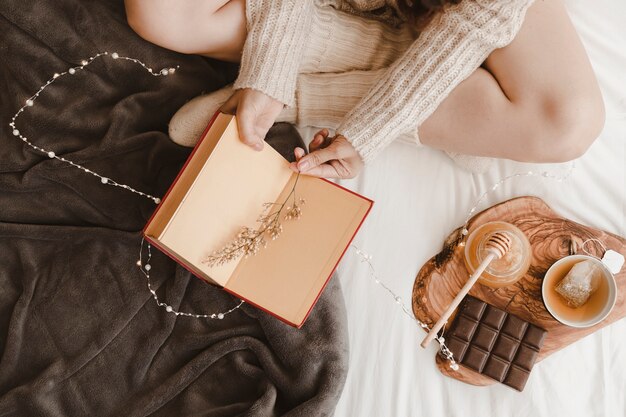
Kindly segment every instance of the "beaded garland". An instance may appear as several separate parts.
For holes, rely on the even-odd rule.
[[[118,187],[122,188],[139,195],[151,199],[155,204],[160,204],[160,198],[151,195],[137,190],[127,185],[119,183],[70,160],[56,154],[54,151],[45,149],[34,144],[16,128],[16,122],[21,113],[30,107],[34,106],[36,100],[45,89],[62,77],[68,75],[74,75],[78,72],[83,70],[95,60],[101,57],[109,57],[114,60],[127,60],[135,63],[143,67],[147,72],[156,77],[169,75],[174,73],[178,67],[164,68],[157,72],[155,72],[149,67],[137,59],[119,55],[116,51],[110,54],[105,51],[81,61],[80,64],[69,68],[67,71],[56,73],[30,97],[26,100],[24,104],[16,113],[12,118],[9,126],[11,127],[13,136],[20,138],[24,143],[33,149],[44,154],[51,159],[55,159],[72,166],[98,178],[102,184]]]
[[[99,58],[109,58],[113,60],[122,60],[129,61],[140,66],[152,76],[159,77],[170,75],[175,73],[179,66],[166,68],[156,71],[138,59],[120,55],[116,52],[109,53],[105,51],[80,61],[80,64],[71,67],[64,72],[56,73],[31,96],[25,102],[12,118],[9,124],[13,136],[20,139],[31,148],[45,155],[51,159],[55,159],[78,169],[99,179],[101,184],[118,187],[149,199],[157,205],[161,202],[161,198],[140,191],[102,175],[62,156],[57,155],[54,151],[40,147],[32,143],[16,126],[17,118],[28,108],[33,107],[37,99],[46,88],[64,76],[72,76],[83,70],[95,60]],[[161,302],[151,284],[150,278],[151,264],[149,263],[152,256],[150,243],[148,246],[148,253],[147,262],[143,265],[142,256],[144,242],[142,237],[139,258],[137,264],[142,273],[146,276],[148,289],[158,306],[164,308],[166,312],[181,316],[198,318],[221,319],[243,305],[244,301],[240,300],[236,306],[224,312],[208,314],[197,314],[178,311],[168,304]]]
[[[61,156],[57,155],[54,151],[40,147],[34,144],[20,132],[16,125],[17,118],[27,109],[34,106],[36,100],[45,89],[63,76],[74,75],[79,71],[83,70],[95,60],[101,57],[106,57],[116,60],[124,60],[132,62],[141,66],[150,74],[156,77],[174,74],[179,66],[164,68],[156,72],[138,59],[120,55],[115,52],[109,53],[105,51],[81,61],[79,65],[71,67],[64,72],[56,73],[28,99],[12,118],[9,124],[14,137],[21,139],[26,145],[52,159],[57,160],[81,170],[100,179],[100,184],[113,186],[121,188],[151,200],[156,204],[160,204],[161,198],[137,190],[125,184],[120,183]],[[244,299],[227,311],[216,313],[196,314],[179,311],[170,305],[159,300],[156,292],[152,287],[150,277],[152,252],[151,245],[147,243],[147,255],[146,262],[143,262],[144,240],[142,237],[137,265],[146,278],[148,290],[158,306],[162,308],[168,313],[180,316],[222,320],[227,315],[238,309],[244,304]],[[486,197],[506,182],[519,177],[537,177],[550,178],[560,182],[568,178],[575,167],[574,162],[565,176],[554,175],[546,171],[539,172],[533,171],[513,174],[503,178],[487,189],[476,201],[474,205],[470,210],[460,231],[460,245],[464,245],[468,232],[467,226],[471,218]],[[430,327],[416,318],[403,302],[402,298],[387,286],[376,274],[372,261],[372,256],[352,244],[351,246],[355,252],[368,267],[371,279],[389,293],[400,307],[403,313],[411,319],[420,327],[428,331]],[[459,366],[453,356],[451,351],[446,347],[443,331],[434,338],[439,342],[442,355],[449,361],[450,367],[454,370],[458,370]]]
[[[143,258],[144,238],[142,237],[139,255],[139,259],[137,263],[141,271],[146,277],[148,289],[158,306],[164,308],[166,312],[171,313],[177,316],[183,316],[197,318],[223,319],[227,315],[231,313],[242,306],[245,300],[240,300],[239,304],[232,308],[224,312],[205,314],[198,314],[183,312],[175,310],[172,306],[160,301],[155,291],[152,287],[150,277],[151,266],[150,262],[152,257],[151,246],[149,243],[147,246],[147,257],[145,265],[143,262]]]

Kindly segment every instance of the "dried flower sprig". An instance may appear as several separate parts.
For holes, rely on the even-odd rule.
[[[302,211],[301,206],[305,204],[304,198],[297,198],[295,192],[300,173],[298,173],[291,190],[283,203],[263,203],[264,212],[256,219],[260,225],[256,230],[247,226],[243,226],[235,238],[229,243],[222,248],[213,252],[201,261],[208,266],[219,266],[230,262],[243,256],[245,257],[256,254],[263,247],[264,249],[267,245],[266,237],[275,240],[281,235],[283,228],[281,221],[281,214],[285,211],[283,218],[285,220],[298,220],[302,215]],[[291,205],[286,206],[291,197],[293,200]],[[276,210],[271,210],[277,206]]]

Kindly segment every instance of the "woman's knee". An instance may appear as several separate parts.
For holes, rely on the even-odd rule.
[[[185,43],[182,34],[188,32],[189,28],[185,28],[182,24],[187,18],[188,9],[184,7],[178,7],[177,2],[142,0],[125,0],[125,5],[128,24],[139,36],[148,41],[168,49],[174,50],[180,52],[185,52]]]
[[[187,54],[200,54],[206,52],[211,52],[211,44],[219,42],[219,37],[210,33],[208,29],[216,25],[217,15],[223,6],[230,1],[226,0],[182,1],[158,0],[125,0],[125,4],[128,24],[139,36],[148,41],[168,49]],[[228,22],[224,18],[225,22],[219,22],[223,26],[227,26]]]
[[[538,107],[540,113],[535,131],[534,150],[536,162],[566,162],[578,158],[584,154],[601,133],[605,122],[605,112],[603,100],[598,90],[597,94],[582,95],[577,97],[568,97],[555,100],[548,100]]]
[[[125,0],[127,20],[131,28],[144,39],[165,48],[187,54],[198,54],[229,61],[238,61],[246,35],[245,0],[206,0],[184,1],[158,0]]]

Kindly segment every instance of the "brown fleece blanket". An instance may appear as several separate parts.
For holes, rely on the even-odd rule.
[[[222,320],[201,320],[172,316],[156,306],[135,263],[138,257],[141,230],[156,205],[148,200],[118,188],[100,185],[98,179],[36,152],[11,135],[8,125],[13,114],[54,72],[60,72],[101,50],[137,57],[156,68],[181,65],[176,76],[153,78],[131,63],[103,60],[90,65],[87,70],[53,84],[18,121],[18,128],[34,142],[117,181],[161,197],[190,152],[172,143],[166,135],[168,119],[185,101],[201,93],[217,89],[233,79],[237,67],[195,56],[182,56],[142,41],[126,24],[122,1],[42,0],[8,0],[0,4],[0,416],[302,416],[331,415],[346,378],[348,352],[344,306],[338,279],[332,280],[304,327],[298,331],[247,305]],[[193,312],[220,312],[232,307],[237,301],[223,291],[202,282],[158,252],[154,255],[152,274],[159,296],[178,309]],[[292,126],[276,125],[267,141],[287,157],[301,141]]]

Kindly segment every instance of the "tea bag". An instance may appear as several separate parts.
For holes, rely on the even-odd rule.
[[[578,308],[587,302],[589,298],[599,287],[602,277],[602,272],[599,266],[594,262],[590,260],[585,260],[575,264],[568,273],[555,287],[555,291],[559,294],[566,300],[568,305],[574,308]]]

